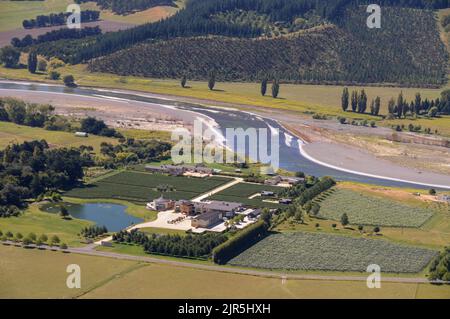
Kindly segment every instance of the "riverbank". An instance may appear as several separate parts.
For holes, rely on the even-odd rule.
[[[113,113],[125,120],[129,119],[132,114],[138,114],[150,117],[155,116],[155,112],[161,115],[168,115],[184,117],[184,125],[200,118],[211,127],[217,128],[221,122],[225,123],[222,129],[231,125],[235,127],[247,127],[255,124],[255,120],[266,124],[269,128],[276,124],[264,114],[265,119],[253,112],[244,112],[233,109],[222,109],[218,107],[211,109],[197,105],[182,103],[148,93],[144,93],[122,90],[88,89],[78,88],[71,91],[59,86],[35,85],[24,83],[15,84],[10,82],[3,82],[9,84],[8,88],[3,87],[0,94],[21,96],[30,99],[36,99],[40,102],[52,103],[57,102],[76,106],[83,102],[86,109],[86,104],[95,105],[100,119],[105,114],[109,115]],[[303,160],[299,158],[303,154],[293,147],[282,147],[280,156],[282,161],[288,156],[291,163],[297,156],[298,164],[294,170],[302,170],[304,164],[311,165],[303,161],[309,161],[317,166],[313,171],[305,173],[316,175],[333,175],[332,170],[336,170],[335,166],[339,166],[338,173],[340,179],[346,174],[351,174],[356,176],[373,178],[374,174],[381,183],[385,176],[387,181],[404,180],[427,187],[431,185],[450,187],[450,182],[443,183],[449,176],[442,174],[428,173],[424,171],[419,173],[414,169],[404,167],[402,175],[397,175],[396,169],[387,170],[377,165],[378,161],[375,157],[370,157],[370,165],[363,166],[350,170],[342,159],[345,155],[343,150],[340,162],[330,163],[322,162],[320,158],[324,157],[329,158],[333,152],[328,151],[323,145],[317,144],[317,154],[308,154],[310,158],[304,156]],[[358,152],[354,162],[369,161],[369,157],[362,157]],[[320,167],[329,168],[320,174]],[[359,178],[360,181],[365,182],[364,178]],[[177,105],[183,104],[182,108]],[[315,159],[317,155],[319,159]]]

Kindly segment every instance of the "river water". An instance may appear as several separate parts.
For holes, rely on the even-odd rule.
[[[400,186],[422,188],[429,188],[420,184],[396,181],[382,178],[376,178],[339,170],[323,166],[308,159],[301,154],[300,150],[300,146],[303,142],[293,136],[274,120],[261,117],[257,115],[242,111],[231,109],[210,108],[190,103],[186,103],[153,96],[150,94],[120,92],[112,90],[85,88],[68,88],[58,85],[53,85],[0,81],[0,89],[13,90],[24,90],[38,92],[43,92],[72,95],[73,94],[98,98],[101,96],[105,98],[120,99],[148,103],[149,108],[164,105],[174,107],[181,112],[195,112],[206,116],[213,119],[218,125],[218,129],[225,135],[226,128],[264,128],[272,132],[277,128],[279,132],[279,136],[271,135],[279,138],[280,152],[280,168],[293,172],[301,171],[309,175],[313,175],[318,177],[327,176],[332,176],[337,180],[358,182],[388,186]]]

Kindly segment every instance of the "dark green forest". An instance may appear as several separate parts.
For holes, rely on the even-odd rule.
[[[55,56],[69,63],[89,63],[90,70],[129,75],[169,78],[180,78],[185,76],[189,79],[204,80],[214,71],[218,80],[237,81],[253,81],[265,78],[271,78],[286,82],[345,84],[381,83],[408,86],[421,86],[436,87],[446,82],[447,51],[439,36],[438,24],[434,9],[448,8],[448,1],[438,0],[386,0],[382,1],[350,0],[188,0],[186,7],[170,18],[121,31],[102,34],[90,34],[82,38],[71,38],[67,35],[49,45],[27,38],[16,42],[25,52],[34,49],[36,53],[49,58]],[[368,29],[366,25],[367,14],[365,5],[375,3],[382,5],[382,29]],[[134,10],[141,10],[146,1],[123,1],[105,0],[96,2],[105,7],[117,6],[121,12],[129,12],[128,6],[139,6]]]
[[[238,81],[253,81],[268,77],[277,78],[284,81],[310,83],[395,83],[403,85],[424,85],[437,86],[442,84],[445,80],[447,53],[437,31],[437,25],[433,12],[410,9],[386,8],[383,12],[383,28],[370,30],[359,27],[365,23],[364,7],[357,10],[346,10],[344,22],[339,26],[328,25],[314,30],[272,39],[264,38],[259,39],[220,37],[206,37],[178,38],[167,41],[153,41],[94,60],[90,64],[90,70],[127,75],[133,75],[162,78],[179,78],[184,75],[197,80],[206,79],[210,70],[216,70],[217,80]]]

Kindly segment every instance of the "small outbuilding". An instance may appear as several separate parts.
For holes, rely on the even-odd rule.
[[[82,137],[87,138],[89,136],[88,133],[84,132],[76,132],[75,135],[77,137]]]

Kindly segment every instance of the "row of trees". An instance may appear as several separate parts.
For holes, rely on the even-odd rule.
[[[55,26],[62,25],[66,24],[67,19],[71,13],[52,13],[48,15],[39,15],[33,19],[27,19],[23,20],[22,24],[25,29],[37,28]],[[81,14],[81,21],[82,23],[95,21],[99,20],[100,15],[100,11],[88,10],[82,10],[80,16]]]
[[[441,97],[434,100],[422,99],[421,94],[416,92],[415,99],[409,103],[404,97],[403,92],[400,92],[396,100],[392,97],[388,102],[388,117],[406,118],[408,115],[415,116],[425,115],[429,117],[435,117],[441,114],[450,114],[450,90],[442,92]],[[352,112],[366,113],[368,99],[364,89],[359,92],[355,90],[350,94],[348,88],[344,88],[341,99],[341,106],[343,111],[347,111],[351,107]],[[379,115],[381,104],[381,98],[378,96],[370,102],[370,114],[375,115]]]
[[[94,1],[99,5],[101,9],[109,9],[117,14],[123,15],[131,13],[136,11],[140,11],[148,9],[152,7],[163,5],[168,6],[176,6],[174,0],[76,0],[76,3],[80,4],[86,2]]]
[[[67,245],[61,242],[60,238],[56,235],[54,235],[49,238],[46,234],[42,234],[38,237],[35,233],[31,232],[26,236],[22,235],[22,233],[18,232],[14,234],[10,231],[6,231],[4,234],[0,229],[0,240],[5,241],[22,242],[25,246],[27,245],[34,244],[39,247],[43,245],[56,246],[60,246],[61,249],[67,249]]]
[[[417,93],[414,100],[408,103],[402,92],[398,95],[397,100],[391,98],[388,103],[388,111],[389,117],[405,118],[409,115],[416,116],[425,115],[431,117],[435,117],[441,114],[450,114],[448,105],[445,101],[445,96],[443,102],[438,98],[435,100],[427,100],[429,99],[422,100],[420,93]]]
[[[268,231],[270,226],[270,217],[266,218],[263,217],[261,220],[245,228],[229,240],[216,247],[213,251],[213,261],[218,264],[225,264],[231,259],[256,243],[268,235]],[[266,216],[269,216],[267,212],[265,212]]]
[[[359,93],[357,90],[353,90],[350,98],[349,89],[344,87],[341,100],[341,106],[343,111],[347,111],[351,105],[351,111],[359,113],[366,113],[368,105],[368,98],[366,93],[364,89]],[[381,100],[379,96],[378,96],[370,102],[370,114],[375,115],[379,115],[380,110],[381,106]]]
[[[85,27],[81,29],[76,29],[63,28],[56,30],[51,31],[41,35],[38,35],[37,38],[33,38],[31,35],[27,35],[21,39],[14,37],[11,41],[11,46],[18,48],[24,48],[29,46],[36,45],[43,43],[56,41],[64,39],[79,39],[96,36],[101,34],[103,32],[99,26],[93,27]]]
[[[104,234],[108,233],[108,231],[106,227],[104,226],[97,226],[96,225],[92,226],[86,227],[81,230],[81,235],[86,238],[92,238],[90,239],[96,238]]]
[[[152,234],[149,236],[136,230],[132,230],[131,232],[123,231],[117,233],[113,235],[113,240],[120,243],[130,243],[142,245],[147,253],[154,254],[160,254],[180,257],[203,258],[207,258],[211,253],[214,248],[227,240],[226,236],[222,234],[212,233],[208,233],[195,235],[189,234],[185,236],[175,235],[160,235]]]

